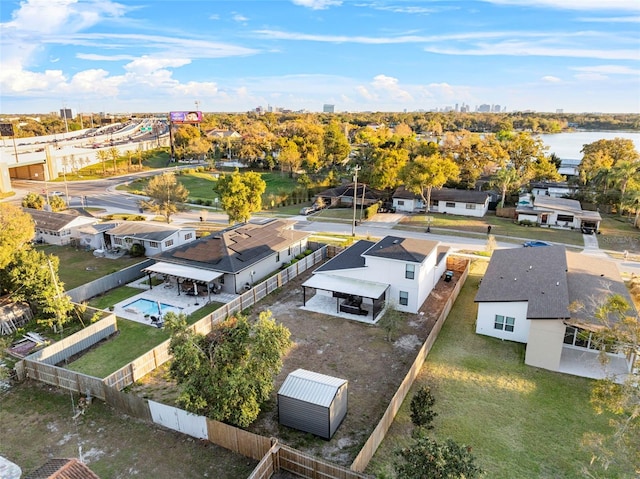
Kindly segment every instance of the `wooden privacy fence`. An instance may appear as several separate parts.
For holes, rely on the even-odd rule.
[[[16,370],[19,378],[23,379],[28,378],[81,394],[86,394],[106,401],[105,386],[101,379],[59,367],[31,360],[25,358],[16,365]]]
[[[351,468],[352,470],[361,472],[365,470],[369,462],[384,438],[408,393],[438,335],[458,295],[468,276],[470,263],[467,259],[467,264],[454,288],[452,293],[445,305],[432,330],[420,349],[411,367],[390,402],[383,416],[374,430],[352,463]]]

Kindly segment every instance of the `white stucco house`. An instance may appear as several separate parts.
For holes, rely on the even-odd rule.
[[[535,196],[532,201],[530,195],[522,195],[516,210],[518,222],[527,221],[545,227],[578,229],[587,228],[592,231],[598,231],[602,219],[599,212],[582,210],[580,202],[576,200],[564,198],[558,198],[547,196]]]
[[[22,209],[31,216],[35,224],[35,241],[55,245],[66,245],[81,237],[80,229],[84,227],[98,223],[100,220],[93,217],[46,211],[28,208]]]
[[[450,248],[442,245],[437,241],[387,236],[377,242],[360,240],[314,271],[312,277],[303,284],[304,306],[311,299],[310,294],[315,290],[315,296],[335,299],[336,312],[350,313],[362,316],[370,322],[376,322],[389,302],[398,310],[413,313],[417,312],[445,271]]]
[[[268,276],[307,249],[309,233],[293,230],[294,221],[275,219],[269,219],[265,221],[239,224],[154,256],[156,263],[144,270],[150,275],[157,274],[169,277],[180,284],[186,281],[199,284],[210,291],[237,294],[242,293],[251,287],[256,282]]]
[[[578,188],[577,186],[571,185],[567,182],[531,182],[529,186],[531,193],[534,197],[541,196],[549,196],[555,198],[562,198],[573,194],[577,192]]]
[[[490,193],[486,191],[464,190],[445,188],[433,189],[431,192],[431,201],[430,212],[468,216],[483,217],[488,211],[491,197]],[[396,211],[413,212],[426,210],[424,202],[420,196],[408,191],[403,187],[399,187],[394,193],[392,200]]]
[[[614,293],[622,295],[630,305],[628,315],[637,315],[626,287],[620,276],[616,264],[608,260],[566,251],[563,246],[502,249],[494,252],[475,299],[477,306],[476,333],[510,341],[526,344],[525,364],[555,371],[591,378],[601,378],[612,374],[622,378],[630,372],[636,354],[619,352],[614,349],[608,351],[609,361],[605,369],[599,359],[599,350],[595,335],[602,325],[593,318],[593,308],[595,303]]]
[[[192,227],[178,227],[164,224],[139,221],[127,221],[121,223],[105,232],[107,239],[107,247],[114,248],[130,249],[133,244],[140,244],[145,246],[145,256],[153,256],[196,240],[196,230]]]

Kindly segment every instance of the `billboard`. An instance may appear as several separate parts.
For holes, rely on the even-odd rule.
[[[0,124],[0,136],[14,136],[13,124],[9,123],[2,123],[4,124]]]
[[[169,118],[171,123],[179,124],[186,123],[200,123],[202,120],[202,116],[203,116],[201,111],[177,111],[175,112],[170,112]]]

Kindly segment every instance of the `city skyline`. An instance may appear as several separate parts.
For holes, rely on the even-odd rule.
[[[290,110],[323,111],[324,105],[335,105],[335,111],[427,111],[451,109],[464,104],[474,111],[480,105],[499,105],[507,111],[640,113],[640,3],[634,0],[564,0],[390,1],[292,0],[235,2],[106,0],[3,0],[0,12],[0,113],[44,113],[70,107],[75,112],[154,112],[197,109],[214,112],[239,112],[274,106]]]

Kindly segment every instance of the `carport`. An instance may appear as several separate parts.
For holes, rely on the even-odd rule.
[[[333,297],[336,298],[336,312],[341,312],[368,316],[369,312],[361,306],[363,298],[370,300],[372,305],[372,318],[373,322],[377,316],[385,307],[386,293],[390,286],[389,284],[351,278],[326,274],[315,274],[303,284],[303,306],[306,306],[307,298],[307,288],[331,292]]]
[[[186,280],[193,282],[194,286],[194,290],[186,293],[197,296],[198,292],[197,288],[197,284],[201,284],[205,285],[208,299],[211,300],[210,295],[212,291],[217,292],[221,286],[214,281],[225,274],[220,272],[176,264],[163,262],[159,262],[142,270],[144,272],[148,274],[150,289],[153,289],[151,278],[151,274],[160,274],[169,277],[175,278],[179,296],[181,292],[181,284]]]

